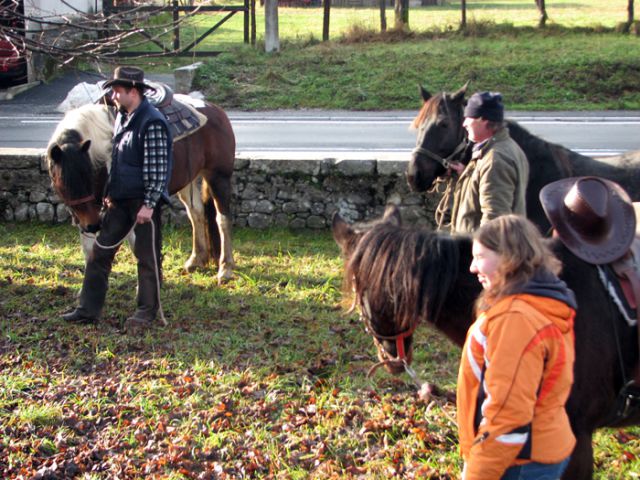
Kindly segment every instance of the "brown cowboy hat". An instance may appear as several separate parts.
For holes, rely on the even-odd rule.
[[[141,87],[144,89],[156,90],[156,88],[144,81],[144,73],[142,69],[136,67],[126,66],[119,66],[114,71],[113,78],[107,81],[103,84],[103,88],[106,89],[116,85],[119,85],[127,87]]]
[[[607,264],[621,258],[628,250],[634,238],[636,230],[636,220],[634,208],[628,195],[617,183],[598,177],[574,177],[556,181],[545,186],[540,192],[540,200],[547,216],[560,239],[571,252],[586,262],[594,264]]]

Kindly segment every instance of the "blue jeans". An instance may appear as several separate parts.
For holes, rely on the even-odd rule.
[[[501,480],[558,480],[565,470],[569,462],[569,457],[561,462],[553,464],[546,464],[533,462],[528,464],[510,467],[501,478]]]

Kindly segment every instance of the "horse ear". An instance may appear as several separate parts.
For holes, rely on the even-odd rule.
[[[401,226],[401,217],[400,212],[398,208],[395,204],[389,204],[386,208],[383,217],[383,221],[386,223],[390,223],[396,226]]]
[[[426,102],[433,96],[421,85],[419,85],[419,90],[422,98],[424,102]]]
[[[456,101],[460,101],[463,100],[469,85],[470,81],[469,79],[459,90],[458,90],[452,94],[452,100]]]
[[[92,140],[88,139],[81,144],[81,148],[82,152],[86,153],[88,152],[91,145],[91,141]]]
[[[60,163],[62,158],[62,149],[56,144],[51,147],[51,148],[49,152],[49,155],[51,159],[52,159],[54,163]]]
[[[349,241],[355,234],[353,228],[342,218],[338,212],[333,214],[332,225],[332,230],[333,236],[336,242],[341,248],[343,252]]]

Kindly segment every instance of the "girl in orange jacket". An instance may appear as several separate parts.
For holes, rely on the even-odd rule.
[[[457,396],[458,420],[461,453],[464,459],[463,480],[560,478],[576,442],[564,407],[573,382],[574,345],[573,322],[576,306],[574,294],[557,276],[560,270],[560,263],[547,247],[535,226],[523,217],[506,215],[487,222],[474,233],[472,270],[484,288],[476,306],[477,319],[469,330],[463,350],[458,379]]]

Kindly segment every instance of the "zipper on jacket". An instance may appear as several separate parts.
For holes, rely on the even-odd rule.
[[[485,441],[489,436],[489,432],[484,432],[484,433],[476,438],[472,444],[472,446],[474,446]]]

